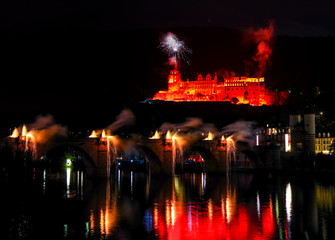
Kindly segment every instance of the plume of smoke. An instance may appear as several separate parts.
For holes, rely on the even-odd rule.
[[[183,123],[179,123],[175,124],[171,123],[165,123],[160,127],[160,131],[174,131],[176,132],[176,136],[178,136],[178,146],[184,148],[193,143],[203,138],[204,138],[204,134],[209,134],[207,133],[212,132],[214,135],[217,134],[217,130],[213,124],[203,123],[202,119],[198,118],[189,118]]]
[[[254,138],[254,132],[252,127],[255,123],[251,121],[238,121],[234,123],[228,125],[223,128],[222,134],[227,134],[232,136],[235,140],[240,142],[244,142],[248,143],[251,148],[255,143]]]
[[[176,130],[183,132],[187,132],[198,128],[202,125],[203,125],[203,121],[199,118],[189,118],[183,123],[176,123],[178,124],[171,123],[163,123],[163,124],[160,128],[161,131]]]
[[[33,136],[34,136],[37,143],[44,143],[48,141],[50,139],[57,136],[61,136],[63,137],[67,136],[67,128],[58,124],[56,124],[54,119],[52,115],[48,115],[44,116],[41,115],[37,117],[36,118],[35,122],[28,125],[28,129],[32,129],[31,132]]]
[[[248,30],[251,35],[251,40],[257,44],[257,49],[255,54],[252,58],[257,64],[257,70],[256,75],[260,78],[265,71],[267,66],[270,62],[270,58],[272,53],[272,43],[274,30],[273,21],[270,21],[268,27],[266,28],[261,28],[257,30],[252,30],[254,29]]]
[[[116,121],[109,125],[107,128],[110,132],[114,132],[124,126],[129,125],[133,125],[135,122],[135,116],[131,110],[127,109],[125,109],[116,117]]]
[[[177,66],[174,68],[178,68],[177,64],[177,60],[176,57],[170,57],[166,63],[166,65],[173,66]]]

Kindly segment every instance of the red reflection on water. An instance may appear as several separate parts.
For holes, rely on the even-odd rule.
[[[153,210],[154,227],[156,234],[159,239],[257,239],[261,240],[273,237],[276,227],[272,212],[271,198],[269,205],[262,208],[260,221],[255,214],[251,214],[252,210],[245,205],[236,203],[235,199],[228,197],[221,202],[217,203],[210,199],[208,202],[193,202],[188,204],[178,201],[167,201],[162,204],[156,204]]]
[[[89,224],[90,226],[90,235],[100,234],[107,238],[111,237],[113,230],[117,224],[118,219],[117,198],[116,196],[111,194],[111,189],[110,182],[107,182],[105,192],[102,191],[100,197],[101,197],[100,206],[98,206],[98,209],[92,210],[90,212]]]

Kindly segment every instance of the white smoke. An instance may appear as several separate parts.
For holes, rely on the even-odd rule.
[[[178,124],[171,123],[165,123],[160,127],[160,131],[167,131],[174,132],[178,138],[178,145],[181,146],[185,147],[197,141],[206,137],[209,132],[213,133],[215,135],[217,134],[217,130],[213,124],[203,123],[203,121],[199,118],[189,118],[183,123],[176,123]]]
[[[222,132],[220,132],[224,135],[228,135],[232,136],[235,140],[235,141],[244,142],[248,143],[251,148],[255,143],[253,127],[252,127],[255,123],[251,121],[238,121],[224,127]]]
[[[202,119],[198,118],[189,118],[183,123],[176,123],[178,124],[172,123],[165,123],[160,127],[160,131],[166,132],[167,131],[173,131],[173,130],[177,131],[179,135],[186,135],[188,134],[197,135],[210,132],[214,133],[217,132],[217,131],[214,125],[212,124],[203,123]]]
[[[56,123],[53,116],[48,114],[44,116],[40,115],[36,118],[35,122],[28,125],[28,129],[32,129],[30,131],[35,138],[37,143],[44,143],[48,141],[50,139],[57,136],[61,136],[63,137],[67,136],[68,129],[67,128]]]
[[[133,125],[135,122],[135,116],[131,110],[127,109],[125,109],[116,117],[116,121],[109,125],[106,129],[107,129],[111,132],[114,132],[122,127],[128,125],[126,126]]]

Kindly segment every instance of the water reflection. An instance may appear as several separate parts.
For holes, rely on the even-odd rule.
[[[71,175],[71,168],[67,168],[66,171],[66,197],[69,198],[70,196],[70,191]]]
[[[93,205],[91,210],[90,208],[89,227],[89,232],[91,236],[100,235],[106,237],[110,237],[112,232],[116,225],[118,219],[117,196],[116,194],[113,194],[112,185],[110,181],[106,181],[105,188],[100,189],[98,196],[94,196],[92,200]]]
[[[43,181],[42,185],[43,183],[42,187],[43,191],[43,196],[45,194],[46,188],[46,169],[43,169],[43,180],[41,181]]]
[[[144,173],[116,171],[109,181],[92,181],[86,178],[84,172],[72,169],[66,169],[59,173],[52,173],[46,169],[42,169],[39,174],[36,170],[36,188],[40,190],[41,196],[34,190],[33,200],[23,199],[27,203],[20,206],[29,206],[29,211],[24,210],[21,217],[19,210],[16,216],[9,216],[8,219],[18,219],[10,222],[8,229],[20,229],[20,235],[8,234],[7,238],[14,239],[25,239],[19,236],[26,236],[35,239],[42,235],[57,239],[200,239],[334,239],[334,229],[335,185],[314,180],[302,181],[298,179],[272,178],[243,174],[233,174],[222,177],[209,176],[204,173],[200,174],[190,174],[177,175],[172,178],[156,178]],[[17,209],[17,205],[7,202],[12,209]],[[31,226],[32,230],[22,228],[22,226]]]
[[[65,172],[66,176],[66,187],[65,198],[75,198],[83,200],[84,188],[84,172],[82,171],[76,171],[71,168],[66,168]],[[57,179],[61,180],[63,179],[62,174],[58,172],[57,175]],[[45,192],[46,188],[46,181],[43,180],[43,192]],[[43,173],[43,179],[45,178],[46,170],[44,170]]]
[[[286,186],[285,199],[286,214],[287,220],[287,238],[290,239],[291,239],[291,224],[292,206],[292,192],[290,183],[289,182]]]
[[[333,239],[334,237],[334,233],[330,232],[329,229],[333,226],[334,222],[334,216],[333,211],[334,213],[335,195],[335,189],[334,185],[323,185],[319,183],[316,183],[315,188],[316,197],[317,209],[318,209],[320,218],[319,223],[321,229],[321,233],[322,239]],[[330,216],[333,221],[328,221]]]
[[[199,194],[196,198],[192,198],[188,195],[184,193],[184,199],[177,199],[173,196],[182,194],[176,194],[176,187],[173,191],[170,198],[162,200],[158,199],[154,206],[153,213],[153,228],[158,239],[200,239],[204,238],[215,239],[253,239],[251,236],[257,237],[259,239],[268,239],[274,236],[275,224],[272,212],[272,201],[270,197],[269,202],[271,203],[261,209],[261,220],[259,221],[253,216],[252,209],[245,204],[237,202],[236,187],[229,185],[229,181],[223,181],[215,188],[215,194],[211,197],[207,199]],[[184,176],[184,188],[189,184],[194,186],[194,175]]]
[[[285,198],[286,202],[285,207],[286,205],[287,222],[290,223],[291,221],[292,205],[292,192],[290,183],[288,183],[286,187],[286,193]]]
[[[333,186],[324,186],[320,184],[316,184],[316,196],[317,204],[320,209],[324,209],[324,210],[332,212],[334,210],[335,198],[335,187]]]

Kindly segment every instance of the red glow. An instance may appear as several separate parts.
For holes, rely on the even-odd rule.
[[[196,81],[182,81],[181,76],[178,70],[172,70],[168,78],[168,91],[160,91],[154,96],[153,100],[172,101],[228,101],[237,104],[249,104],[253,106],[270,105],[281,105],[287,101],[288,97],[288,93],[284,92],[275,92],[265,88],[265,80],[261,77],[254,78],[240,77],[231,77],[223,80],[225,82],[219,82],[216,73],[213,79],[209,73],[204,77],[199,73]],[[266,43],[259,43],[259,54],[254,57],[261,59],[259,63],[263,62],[264,59],[268,59],[272,51]],[[266,64],[266,61],[261,64]]]
[[[272,216],[271,209],[269,206],[262,211],[262,219],[260,221],[249,213],[246,205],[235,205],[235,209],[234,214],[230,217],[230,221],[223,215],[222,206],[220,203],[215,203],[210,199],[206,205],[200,203],[189,206],[184,205],[179,202],[169,201],[162,205],[157,204],[154,210],[154,228],[159,239],[261,239],[271,239],[275,231],[275,222]]]
[[[272,50],[267,42],[263,41],[261,42],[260,42],[257,48],[257,52],[255,56],[253,58],[257,63],[258,61],[258,67],[259,71],[257,75],[262,75],[264,72],[266,68],[266,65],[269,59],[272,52]]]
[[[273,22],[270,22],[268,27],[266,28],[261,28],[256,31],[252,30],[250,30],[254,38],[253,40],[258,44],[256,53],[255,54],[253,58],[253,60],[257,62],[258,63],[258,67],[257,76],[262,76],[266,69],[266,67],[270,59],[271,53],[272,55],[271,42],[274,31]]]

